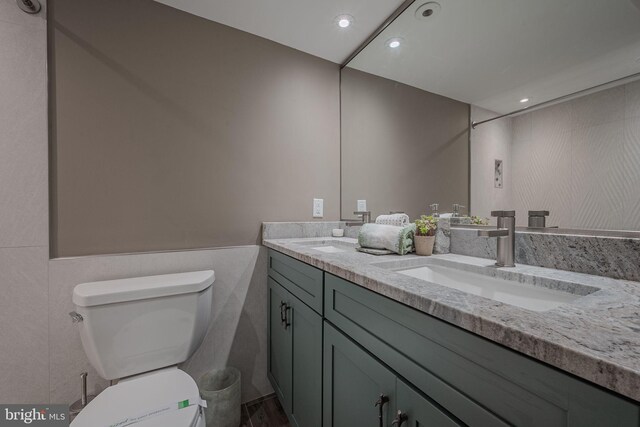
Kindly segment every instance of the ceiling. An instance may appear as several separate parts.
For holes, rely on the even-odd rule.
[[[336,63],[342,63],[354,51],[402,4],[402,0],[155,0],[161,3],[192,14],[229,26],[236,28]],[[344,14],[352,15],[354,23],[348,28],[342,29],[337,26],[335,18]]]
[[[417,0],[354,59],[348,66],[504,114],[519,109],[524,105],[532,105],[640,72],[640,0],[438,0],[441,10],[425,20],[416,19],[415,12],[425,1]],[[401,47],[390,49],[385,42],[394,37],[402,38]],[[530,98],[527,104],[518,102],[524,98]]]

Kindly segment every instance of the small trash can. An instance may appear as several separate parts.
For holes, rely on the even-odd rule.
[[[206,426],[211,427],[239,427],[241,419],[241,374],[238,369],[231,367],[213,370],[206,373],[200,378],[198,382],[201,398],[207,401],[207,407],[205,411]]]

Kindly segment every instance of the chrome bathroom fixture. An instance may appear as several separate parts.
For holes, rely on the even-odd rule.
[[[467,207],[465,206],[460,204],[454,203],[452,206],[452,212],[453,210],[452,217],[457,218],[461,216],[460,214],[462,209]]]
[[[34,14],[38,13],[41,9],[41,5],[39,1],[37,0],[16,0],[18,7],[25,12],[30,14]]]
[[[546,228],[546,217],[550,215],[550,212],[547,210],[543,210],[531,211],[531,209],[528,213],[528,228]]]
[[[506,211],[502,210],[500,211],[491,211],[491,217],[497,217],[497,229],[491,230],[478,230],[478,236],[483,237],[497,237],[496,266],[501,267],[515,267],[515,210]]]
[[[72,420],[86,407],[89,402],[93,400],[97,396],[93,395],[89,395],[87,391],[87,379],[88,373],[84,372],[80,374],[81,384],[81,397],[71,405],[69,411],[71,419]]]
[[[358,222],[347,222],[346,226],[362,226],[363,224],[370,223],[371,221],[371,212],[369,211],[355,211],[354,214],[355,215],[359,216],[361,220]]]

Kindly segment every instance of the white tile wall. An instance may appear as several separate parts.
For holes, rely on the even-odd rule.
[[[571,185],[570,201],[572,210],[571,225],[577,228],[586,228],[621,229],[624,211],[623,205],[625,201],[624,193],[627,181],[623,167],[624,161],[623,120],[619,120],[590,127],[577,128],[572,132]]]
[[[640,80],[625,85],[625,118],[633,118],[640,117]]]
[[[265,248],[258,245],[234,248],[126,255],[97,256],[51,260],[49,264],[50,322],[51,402],[71,402],[79,397],[79,374],[87,370],[90,376],[89,388],[100,390],[106,386],[106,382],[100,379],[90,365],[83,350],[76,326],[72,324],[68,314],[74,308],[71,299],[73,287],[81,282],[206,269],[215,269],[216,280],[213,286],[213,311],[209,331],[202,345],[195,354],[182,368],[196,379],[207,370],[231,365],[239,368],[243,375],[242,392],[244,401],[251,400],[272,392],[266,376],[266,332],[267,316],[266,294],[267,260]]]
[[[46,30],[46,0],[40,0],[42,7],[41,11],[36,15],[30,15],[23,12],[17,7],[15,1],[9,0],[0,0],[0,22],[4,22]]]
[[[470,152],[471,164],[471,214],[489,218],[492,210],[512,208],[512,184],[511,165],[512,151],[511,140],[512,134],[515,130],[512,125],[512,119],[507,118],[482,125],[472,131]],[[495,188],[494,181],[494,166],[496,158],[503,161],[503,188]],[[497,114],[472,105],[471,114],[472,120],[479,121],[495,116]],[[496,221],[491,217],[492,222]],[[521,132],[520,127],[517,132]]]
[[[0,22],[0,129],[0,222],[0,247],[39,246],[48,246],[48,209],[47,112],[46,67],[46,30],[4,21]],[[4,8],[10,0],[0,0]],[[14,1],[10,10],[18,9]]]
[[[49,402],[49,344],[47,307],[48,303],[47,270],[48,266],[47,98],[46,83],[46,34],[44,14],[28,15],[18,9],[14,1],[0,0],[0,293],[0,403],[34,403]]]
[[[640,80],[512,118],[512,181],[513,204],[516,209],[518,225],[527,225],[527,210],[546,209],[552,211],[547,224],[575,228],[624,229],[640,230]]]
[[[67,313],[72,310],[71,291],[76,284],[86,281],[210,268],[215,270],[213,318],[203,345],[182,368],[196,378],[206,370],[230,364],[241,369],[243,376],[243,400],[250,400],[271,392],[266,376],[266,268],[267,262],[265,249],[257,246],[207,250],[49,260],[48,237],[48,178],[46,28],[45,14],[28,15],[19,10],[14,0],[0,0],[0,294],[0,403],[70,403],[79,397],[79,376],[82,371],[90,372],[89,389],[100,391],[107,383],[98,378],[86,359],[78,334]]]
[[[626,119],[624,131],[624,172],[628,179],[623,197],[625,201],[623,218],[623,227],[626,229],[640,229],[640,115],[633,119]]]
[[[35,403],[48,402],[49,392],[48,320],[47,311],[48,294],[47,281],[48,249],[43,247],[27,247],[23,248],[0,248],[0,287],[2,294],[0,302],[0,403]]]

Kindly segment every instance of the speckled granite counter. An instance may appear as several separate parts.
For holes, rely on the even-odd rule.
[[[461,262],[477,268],[490,269],[492,275],[503,276],[513,273],[521,273],[527,282],[533,283],[542,279],[578,283],[582,286],[600,288],[596,292],[583,296],[576,301],[545,312],[535,312],[430,283],[373,265],[384,261],[401,260],[411,263],[425,258],[414,256],[375,256],[348,250],[338,253],[325,253],[315,250],[305,242],[318,241],[320,237],[285,239],[264,239],[264,245],[297,259],[481,336],[640,402],[640,283],[532,266],[519,265],[512,269],[495,269],[491,260],[451,254],[433,256],[444,261]],[[336,239],[323,237],[324,242],[338,241],[342,244],[355,244],[355,240],[346,238]]]
[[[627,236],[618,237],[592,234],[555,233],[551,230],[544,232],[517,230],[515,239],[516,251],[516,263],[584,273],[626,280],[640,281],[640,238]],[[457,227],[450,227],[450,252],[458,254],[492,259],[496,259],[496,238],[477,237],[477,228]]]

